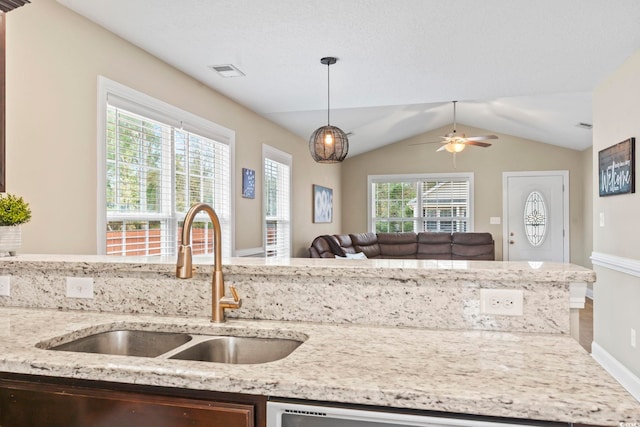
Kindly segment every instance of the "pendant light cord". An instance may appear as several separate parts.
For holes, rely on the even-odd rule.
[[[455,135],[456,131],[456,105],[457,101],[453,101],[454,116],[453,119],[453,132]]]
[[[328,101],[327,112],[327,124],[329,127],[330,123],[330,73],[329,69],[330,65],[330,61],[327,64],[327,93],[328,93],[327,97]]]

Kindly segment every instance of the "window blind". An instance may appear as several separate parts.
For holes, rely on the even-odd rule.
[[[382,232],[432,231],[437,232],[461,232],[472,231],[472,177],[466,176],[453,177],[447,176],[438,176],[404,175],[399,177],[389,176],[377,176],[370,180],[371,231]]]
[[[223,256],[231,256],[230,219],[230,150],[229,145],[215,141],[155,119],[164,117],[156,113],[154,118],[118,107],[123,102],[118,98],[110,96],[107,108],[106,133],[106,198],[107,222],[106,251],[108,255],[174,255],[181,232],[182,219],[191,205],[197,202],[204,202],[213,206],[219,217],[222,228]],[[197,217],[192,229],[192,246],[194,254],[208,254],[213,252],[213,233],[210,220],[205,213]],[[144,114],[150,111],[140,108]],[[168,118],[166,122],[178,122]]]
[[[290,165],[279,162],[270,158],[265,158],[264,162],[265,228],[265,251],[266,257],[289,257],[291,252],[290,245]]]

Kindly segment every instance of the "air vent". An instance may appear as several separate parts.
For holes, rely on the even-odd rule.
[[[209,67],[225,78],[238,77],[246,76],[245,74],[232,64],[226,64],[222,65],[214,65]]]
[[[593,126],[592,124],[581,122],[579,122],[576,126],[584,129],[591,130]]]

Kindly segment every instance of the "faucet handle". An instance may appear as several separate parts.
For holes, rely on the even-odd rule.
[[[240,300],[239,294],[238,293],[236,289],[233,285],[230,285],[229,288],[230,291],[233,296],[234,301],[237,302]]]

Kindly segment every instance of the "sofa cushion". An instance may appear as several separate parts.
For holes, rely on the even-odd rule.
[[[311,257],[328,258],[333,258],[335,254],[333,252],[330,247],[329,243],[324,236],[319,236],[314,239],[309,249]],[[337,244],[337,240],[334,242]],[[328,236],[332,238],[332,236]]]
[[[419,232],[417,236],[417,251],[416,258],[421,259],[451,259],[451,251],[452,237],[450,233],[440,232]]]
[[[376,258],[380,257],[380,248],[377,237],[376,233],[370,233],[366,233],[352,234],[349,235],[352,241],[355,252],[362,252],[369,258]]]
[[[380,250],[380,256],[383,258],[415,258],[417,250],[417,234],[410,232],[408,233],[377,233],[377,237]]]
[[[334,235],[342,249],[345,254],[349,254],[350,253],[352,254],[356,252],[356,251],[353,246],[353,243],[350,236],[347,234],[341,234],[339,235]]]
[[[495,260],[495,248],[494,241],[490,233],[452,233],[452,246],[451,251],[452,255],[452,259],[477,260]]]

